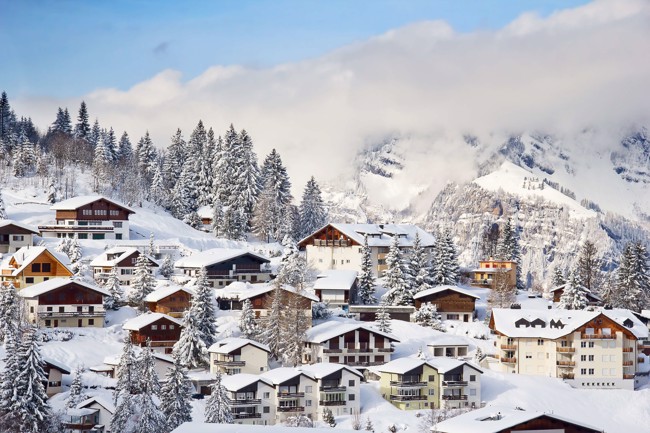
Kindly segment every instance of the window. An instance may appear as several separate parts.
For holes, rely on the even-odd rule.
[[[616,360],[616,355],[610,355],[609,357],[609,361],[611,362],[615,362]]]
[[[92,215],[92,210],[90,209],[83,209],[82,212],[83,215]]]
[[[589,356],[588,360],[590,361],[594,361],[594,355],[589,355]]]
[[[169,325],[169,329],[171,330],[175,329],[175,325],[171,324],[173,325]]]
[[[30,313],[34,313],[34,306],[30,306]]]
[[[107,210],[103,209],[95,209],[94,212],[95,215],[100,216],[106,216],[107,214]]]
[[[263,413],[266,414],[270,413],[270,407],[268,406],[264,406],[263,409]]]
[[[355,380],[349,380],[349,385],[347,386],[354,387],[355,385]]]
[[[537,341],[537,345],[539,346],[543,346],[544,344],[544,340],[542,339],[538,339]]]
[[[433,375],[429,375],[428,377],[428,381],[430,382],[434,382],[435,380],[435,376]]]
[[[45,320],[45,326],[47,327],[51,327],[51,320]]]
[[[602,371],[602,376],[607,376],[609,371],[609,369],[605,368],[603,368]]]
[[[470,389],[470,396],[475,396],[477,395],[476,391],[478,390],[475,389]]]
[[[586,355],[581,355],[581,359],[579,360],[583,361],[586,361]]]
[[[581,375],[586,375],[587,371],[587,369],[583,368],[580,371]]]
[[[533,355],[532,357],[532,352],[526,352],[525,357],[527,359],[532,359]]]
[[[475,382],[476,380],[476,375],[470,375],[470,382]]]
[[[386,260],[384,259],[378,259],[378,265],[384,265],[386,264]]]
[[[59,313],[63,313],[65,310],[66,309],[62,306],[60,306],[59,309]]]
[[[161,330],[165,330],[167,329],[167,325],[163,325],[165,324],[161,325]]]
[[[588,343],[588,347],[590,348],[594,348],[595,343],[591,341],[589,342]]]
[[[92,239],[97,240],[101,240],[105,239],[105,234],[103,233],[93,233],[92,235]]]
[[[34,282],[34,278],[32,277],[26,277],[26,284],[33,284]]]
[[[77,235],[78,239],[88,239],[88,234],[86,233],[80,233]]]
[[[110,215],[113,216],[119,216],[119,211],[117,210],[110,210]],[[117,225],[116,226],[117,228]]]
[[[615,368],[611,368],[610,371],[610,376],[616,376],[616,370]]]
[[[51,264],[49,263],[43,263],[42,266],[42,272],[47,273],[47,272],[51,272]]]
[[[41,271],[41,264],[39,263],[33,263],[31,266],[31,270],[32,272],[36,272],[40,273]]]
[[[590,375],[594,375],[594,371],[596,371],[592,368],[591,367],[588,371],[589,376]]]
[[[115,234],[116,241],[117,240],[122,240],[122,234]]]
[[[447,314],[447,320],[459,320],[459,314]]]
[[[24,241],[24,235],[13,235],[13,241]]]
[[[46,311],[48,312],[52,312],[53,310],[51,306],[47,306],[49,307],[46,307]]]
[[[312,386],[305,386],[305,393],[312,393]]]
[[[157,330],[158,328],[158,326],[156,325],[151,325],[151,330]]]
[[[431,388],[428,391],[428,395],[430,396],[434,396],[435,394],[435,389]]]
[[[310,407],[312,406],[312,400],[306,400],[305,402],[305,406]]]
[[[355,394],[348,394],[348,401],[355,401]]]
[[[94,325],[94,319],[88,319],[88,325]]]
[[[270,393],[268,392],[264,392],[263,394],[263,398],[266,399],[270,398]]]
[[[579,343],[582,345],[579,347],[583,348],[586,348],[586,342],[582,341],[584,342]]]

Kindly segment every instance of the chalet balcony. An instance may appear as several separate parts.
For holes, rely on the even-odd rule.
[[[452,380],[448,381],[443,381],[442,383],[443,387],[463,387],[468,385],[468,381],[456,380]]]
[[[560,353],[567,354],[571,354],[575,353],[575,348],[573,347],[557,347],[557,352]]]
[[[342,353],[342,349],[338,348],[324,348],[323,351],[323,353]]]
[[[357,367],[363,367],[376,366],[385,364],[385,362],[351,362],[347,363],[342,363],[345,365]]]
[[[510,364],[514,364],[518,361],[516,361],[516,357],[500,357],[500,361],[501,363]]]
[[[395,387],[423,387],[427,386],[427,382],[417,381],[390,381],[390,386]]]
[[[512,351],[517,349],[517,345],[515,344],[502,344],[501,347],[502,350]]]
[[[324,392],[346,392],[347,389],[346,386],[324,386],[319,388],[319,391]]]
[[[573,379],[575,378],[575,374],[573,373],[563,373],[558,376],[562,379]]]
[[[390,348],[376,348],[376,351],[379,352],[384,352],[389,353],[394,352],[394,348],[392,347],[388,347]]]
[[[235,400],[228,400],[228,404],[231,406],[244,406],[261,404],[261,399],[237,399]]]
[[[641,342],[643,343],[639,343],[637,347],[638,347],[638,350],[641,350],[650,349],[650,342]]]
[[[48,231],[63,232],[113,232],[115,227],[111,226],[107,226],[87,225],[82,226],[76,225],[40,225],[38,227],[39,231],[43,231],[48,232]]]
[[[261,413],[234,413],[232,414],[234,419],[250,419],[261,418]]]
[[[581,334],[581,338],[584,339],[616,339],[616,335],[612,334]]]
[[[324,406],[345,406],[347,402],[345,401],[321,401],[323,400],[319,401],[319,405]]]
[[[95,311],[91,312],[87,311],[77,312],[58,312],[54,311],[50,312],[43,312],[39,311],[37,314],[38,318],[64,317],[106,317],[106,311]]]
[[[456,395],[447,395],[443,394],[442,397],[443,400],[467,400],[468,396],[464,394]]]
[[[634,362],[632,361],[624,361],[626,360],[622,361],[622,365],[625,367],[630,367],[634,365]]]
[[[390,400],[393,401],[422,401],[427,400],[427,396],[425,395],[390,395]]]
[[[635,377],[635,375],[633,374],[623,374],[623,379],[627,380],[628,379],[634,379]]]
[[[350,243],[346,240],[323,240],[315,239],[314,242],[314,246],[325,247],[346,247],[350,246]]]
[[[625,353],[631,353],[633,352],[633,348],[631,347],[625,347],[621,350]]]
[[[556,365],[559,367],[564,368],[571,368],[575,367],[575,361],[556,361]]]
[[[299,392],[287,393],[277,392],[277,397],[281,399],[288,399],[303,398],[304,396],[304,392]]]
[[[304,407],[302,406],[278,406],[277,409],[278,412],[304,412]]]
[[[214,365],[219,366],[230,367],[234,367],[245,366],[246,362],[245,361],[225,360],[214,360]]]

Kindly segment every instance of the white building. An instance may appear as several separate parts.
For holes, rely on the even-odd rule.
[[[116,268],[119,280],[121,285],[130,285],[135,275],[137,260],[142,254],[138,249],[132,248],[114,247],[103,252],[90,262],[90,266],[93,271],[93,276],[95,280],[105,282],[108,278],[114,266]],[[152,258],[145,254],[148,262],[148,272],[153,275],[159,267],[158,263]]]
[[[433,366],[439,374],[441,379],[438,383],[438,391],[437,393],[440,397],[440,403],[442,408],[458,408],[469,407],[476,408],[480,407],[481,401],[481,376],[483,371],[473,364],[468,362],[450,358],[434,358],[428,360],[429,364]]]
[[[93,396],[77,404],[76,409],[88,409],[93,410],[96,415],[94,419],[96,422],[94,426],[90,427],[92,430],[86,430],[88,426],[82,426],[85,427],[79,430],[83,431],[89,431],[90,433],[94,433],[92,428],[99,432],[102,427],[104,432],[105,433],[111,433],[110,426],[115,410],[115,406],[111,401],[98,396]]]
[[[235,249],[217,248],[196,253],[190,256],[176,260],[175,267],[182,270],[183,274],[190,277],[196,277],[202,268],[206,269],[209,284],[213,287],[221,288],[235,281],[244,281],[252,283],[263,282],[270,280],[270,260],[262,255],[243,249]]]
[[[119,240],[124,239],[129,239],[129,215],[135,213],[133,210],[111,199],[102,196],[95,195],[91,196],[79,196],[56,203],[49,208],[56,211],[54,224],[38,226],[43,237],[90,239],[100,240],[107,239]]]
[[[267,371],[259,376],[274,385],[276,394],[276,412],[275,423],[279,423],[284,421],[289,417],[302,414],[314,420],[318,417],[318,402],[320,394],[317,380],[311,375],[294,368],[282,367]]]
[[[555,377],[563,379],[575,387],[634,389],[638,384],[636,376],[642,348],[640,343],[648,338],[648,328],[628,310],[619,309],[591,311],[567,310],[493,309],[489,327],[497,336],[495,343],[499,355],[498,362],[493,368],[504,372]]]
[[[313,288],[320,301],[326,303],[332,307],[340,307],[346,309],[350,303],[355,303],[357,294],[357,271],[351,270],[326,270],[318,275]]]
[[[251,340],[243,338],[225,338],[213,344],[208,350],[210,354],[210,370],[214,375],[218,372],[229,375],[242,373],[255,374],[263,373],[269,369],[268,357],[270,350],[267,345]]]
[[[387,267],[385,259],[394,238],[398,238],[400,248],[406,250],[412,248],[415,234],[419,234],[421,245],[430,252],[435,243],[435,238],[430,234],[414,225],[406,224],[345,224],[331,223],[305,238],[298,243],[301,250],[305,250],[309,265],[321,271],[332,269],[340,269],[360,271],[364,241],[364,236],[368,235],[368,241],[371,251],[372,268],[375,276],[382,276]]]
[[[38,231],[33,227],[10,220],[0,220],[0,254],[13,253],[23,247],[28,247],[33,245],[33,237],[38,234]]]
[[[274,425],[276,420],[277,399],[275,386],[272,382],[258,375],[241,373],[229,376],[222,376],[222,384],[230,394],[228,403],[236,424],[267,425]]]
[[[331,410],[334,416],[360,414],[360,384],[363,380],[363,376],[358,370],[344,365],[329,363],[318,363],[301,367],[300,370],[312,376],[317,380],[319,393],[317,415],[319,420],[323,421],[323,410],[326,408]]]
[[[443,335],[435,337],[435,340],[427,344],[430,354],[436,357],[443,357],[460,358],[468,356],[469,346],[468,342],[464,338],[452,335]]]

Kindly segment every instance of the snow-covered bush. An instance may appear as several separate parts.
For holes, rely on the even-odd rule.
[[[326,319],[330,318],[332,314],[330,310],[329,309],[327,304],[322,302],[317,302],[319,303],[314,303],[312,306],[312,318],[315,319]]]

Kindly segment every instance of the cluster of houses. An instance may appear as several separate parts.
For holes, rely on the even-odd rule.
[[[469,347],[464,339],[447,335],[429,343],[427,357],[392,359],[397,338],[366,323],[375,320],[378,306],[357,304],[357,273],[360,269],[364,239],[368,238],[374,276],[381,277],[386,269],[386,255],[395,237],[403,249],[412,248],[416,234],[426,250],[434,247],[435,238],[417,226],[405,224],[329,224],[299,242],[311,266],[319,271],[312,291],[299,291],[289,286],[280,287],[285,300],[304,309],[305,315],[311,317],[313,303],[323,302],[334,308],[340,308],[357,321],[328,321],[307,330],[301,367],[269,369],[269,348],[258,342],[241,338],[225,338],[210,347],[210,377],[219,372],[225,375],[223,383],[230,395],[228,403],[237,423],[267,425],[279,423],[298,413],[320,420],[326,407],[335,415],[359,414],[360,382],[377,379],[382,397],[399,409],[474,408],[481,407],[481,373],[487,368],[508,373],[551,376],[565,380],[575,387],[635,389],[639,384],[639,367],[649,349],[647,320],[626,310],[570,311],[560,310],[493,309],[489,325],[495,336],[495,354],[484,358],[479,367],[468,360]],[[150,273],[156,274],[162,255],[175,253],[173,245],[150,251],[145,242],[129,241],[129,216],[135,211],[103,196],[84,196],[54,204],[56,223],[35,228],[9,220],[0,221],[0,284],[13,284],[25,301],[28,320],[40,327],[103,327],[107,322],[103,302],[108,293],[102,286],[115,269],[120,285],[131,286],[137,264],[144,255]],[[268,257],[243,249],[212,249],[175,260],[176,275],[190,280],[204,268],[221,310],[241,310],[245,300],[250,301],[257,319],[266,316],[275,285],[269,283],[273,277]],[[181,335],[183,313],[189,308],[193,289],[169,282],[148,295],[145,300],[148,312],[125,322],[122,328],[129,331],[134,344],[143,345],[150,339],[160,378],[171,364],[171,350]],[[392,319],[410,321],[413,313],[426,303],[435,304],[442,319],[469,323],[475,319],[477,295],[470,289],[446,285],[416,293],[413,306],[391,306],[385,308]],[[74,279],[68,257],[47,246],[34,246],[34,235],[45,237],[108,240],[115,243],[89,263],[95,284]],[[114,408],[112,404],[93,397],[68,413],[68,431],[93,431],[87,425],[107,425]],[[515,285],[516,262],[487,260],[466,273],[470,287],[491,287],[498,272],[503,274],[508,284]],[[495,426],[505,419],[517,420],[532,428],[542,421],[552,426],[563,421],[547,415],[511,413],[504,408]],[[48,396],[61,391],[61,375],[70,373],[69,368],[47,359]],[[114,376],[117,359],[107,358],[103,365],[91,367],[91,371]],[[208,393],[211,379],[204,374],[191,376],[198,393]],[[592,293],[589,301],[595,306],[602,300]],[[559,299],[563,286],[555,288],[552,295]],[[438,423],[436,431],[446,432],[445,423]]]

